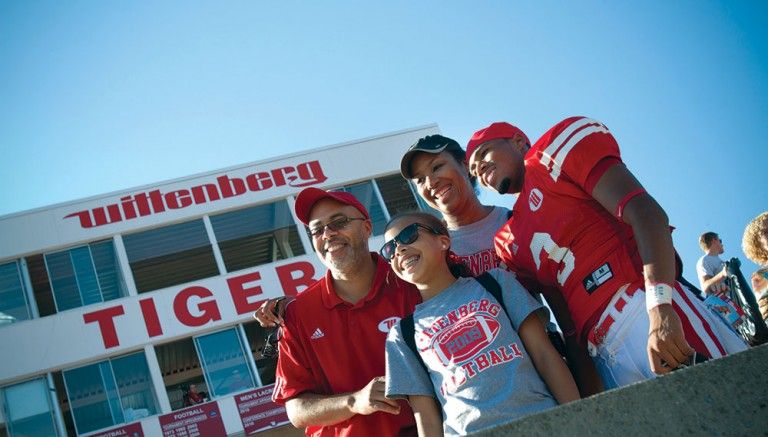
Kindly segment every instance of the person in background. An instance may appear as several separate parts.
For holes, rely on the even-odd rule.
[[[450,250],[451,240],[444,224],[434,216],[423,212],[401,214],[389,221],[385,229],[385,243],[380,251],[398,277],[417,286],[422,298],[413,315],[413,331],[404,330],[401,322],[390,330],[386,345],[386,395],[390,398],[407,398],[413,409],[420,435],[462,435],[507,423],[526,415],[542,411],[563,403],[579,399],[578,389],[562,358],[549,341],[541,321],[534,313],[543,307],[519,283],[509,271],[497,269],[487,271],[500,286],[499,301],[478,282]],[[413,336],[418,352],[412,349],[404,335]]]
[[[768,266],[759,269],[752,274],[751,279],[751,286],[756,297],[761,314],[764,320],[768,323]]]
[[[284,405],[291,423],[298,428],[304,428],[307,435],[318,436],[333,435],[337,436],[416,435],[413,413],[405,402],[388,399],[384,396],[384,345],[390,324],[412,311],[421,298],[415,288],[395,276],[386,262],[378,254],[369,252],[368,243],[372,228],[369,213],[353,195],[343,192],[333,192],[311,187],[300,192],[294,205],[297,218],[308,227],[313,247],[319,259],[329,269],[325,275],[311,285],[286,306],[281,328],[282,338],[278,343],[279,351],[273,400]]]
[[[768,322],[768,211],[762,213],[753,219],[747,226],[743,235],[742,244],[742,248],[746,256],[752,261],[762,267],[752,274],[752,285],[753,291],[756,295],[763,318]]]
[[[756,264],[760,266],[768,266],[768,211],[759,215],[748,224],[743,235],[742,244],[742,248],[747,257]]]
[[[197,388],[195,384],[190,384],[184,396],[184,406],[190,406],[199,404],[205,402],[206,394],[197,391]]]
[[[725,262],[718,256],[724,253],[724,245],[718,234],[713,232],[704,232],[699,239],[699,245],[705,254],[696,262],[696,269],[702,292],[706,295],[719,295],[729,290],[726,282],[727,274],[725,267]]]

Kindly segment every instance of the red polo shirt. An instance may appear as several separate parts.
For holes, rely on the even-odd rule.
[[[385,342],[388,331],[400,318],[413,312],[415,305],[421,301],[420,295],[414,286],[397,278],[385,261],[375,253],[370,254],[377,263],[376,273],[371,289],[365,297],[353,305],[340,299],[334,290],[330,272],[303,292],[287,306],[282,338],[279,343],[279,355],[273,400],[280,404],[305,392],[320,394],[340,394],[360,390],[374,378],[385,374]],[[306,429],[306,435],[319,436],[333,435],[340,436],[379,435],[395,436],[405,427],[415,435],[414,415],[405,401],[401,401],[401,413],[397,415],[380,412],[369,415],[356,415],[345,421],[329,426],[311,426]]]

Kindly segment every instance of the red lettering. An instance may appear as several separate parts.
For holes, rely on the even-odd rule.
[[[122,221],[121,213],[118,205],[114,204],[111,204],[106,206],[106,213],[105,211],[105,207],[99,207],[92,210],[96,226],[102,226],[102,225],[114,223]],[[106,215],[108,211],[109,220]]]
[[[282,186],[286,185],[285,175],[294,173],[295,169],[289,166],[290,167],[285,167],[271,170],[271,174],[273,179],[276,186]]]
[[[498,349],[502,356],[502,358],[505,362],[510,361],[518,357],[522,357],[522,354],[520,352],[516,343],[513,343],[509,346],[512,350],[512,354],[510,355],[506,347],[501,347]]]
[[[438,321],[433,322],[431,325],[431,329],[434,331],[439,332],[441,329],[441,327],[438,319]]]
[[[313,276],[315,272],[314,266],[309,262],[303,261],[293,263],[280,266],[275,269],[282,288],[285,295],[296,295],[311,285],[314,281]],[[296,277],[294,273],[300,274]]]
[[[305,187],[325,182],[327,178],[318,160],[301,163],[295,167],[289,166],[249,174],[246,178],[232,177],[225,174],[217,177],[215,183],[202,184],[186,189],[182,189],[163,194],[159,189],[120,197],[119,202],[69,214],[63,218],[78,218],[81,227],[86,229],[163,212],[167,209],[181,209],[189,206],[241,195],[249,190],[256,192],[280,186]]]
[[[165,211],[165,206],[163,200],[162,193],[158,190],[154,190],[148,193],[149,197],[154,213],[159,213]]]
[[[259,301],[249,302],[249,298],[263,293],[261,286],[257,285],[246,288],[246,284],[260,280],[261,278],[259,271],[248,274],[227,279],[227,282],[236,312],[239,315],[255,311],[257,310],[263,300]]]
[[[136,211],[134,207],[133,200],[132,196],[126,196],[121,198],[122,208],[124,217],[126,220],[136,218],[137,216]]]
[[[471,271],[476,273],[477,274],[481,272],[482,270],[480,266],[479,260],[479,256],[476,255],[478,254],[474,254],[468,257],[467,257],[469,261],[470,266],[469,266]]]
[[[493,264],[492,254],[488,251],[485,251],[481,253],[482,261],[483,259],[482,264],[484,267],[484,271],[490,269],[494,267]]]
[[[218,188],[213,184],[203,184],[205,185],[196,186],[192,187],[191,190],[195,205],[196,204],[202,204],[208,201],[214,201],[220,199]]]
[[[488,359],[485,354],[483,354],[473,359],[476,364],[478,368],[478,372],[481,372],[491,365],[490,364],[488,360]]]
[[[242,179],[236,177],[234,178],[230,178],[226,175],[222,175],[217,178],[217,182],[218,182],[221,193],[224,198],[228,198],[240,195],[245,193],[246,189],[245,185]]]
[[[468,303],[469,311],[470,313],[474,313],[478,311],[479,303],[478,301],[472,301]]]
[[[134,195],[134,197],[138,210],[139,215],[143,217],[151,214],[152,213],[150,208],[149,201],[147,194],[142,192],[138,194]]]
[[[90,228],[94,226],[93,221],[92,223],[90,212],[89,210],[85,210],[70,214],[65,216],[65,218],[78,217],[82,228]]]
[[[328,179],[324,174],[319,162],[316,160],[309,162],[300,164],[295,168],[298,172],[299,178],[307,182],[299,183],[293,183],[298,179],[294,176],[288,177],[289,185],[293,187],[303,187],[321,183]]]
[[[139,303],[142,314],[145,321],[145,324],[149,337],[155,337],[163,334],[154,300],[151,298],[140,300]]]
[[[173,191],[165,194],[164,196],[165,202],[170,209],[177,209],[184,208],[192,204],[192,198],[191,200],[190,195],[189,190],[183,189],[181,190]]]
[[[266,172],[259,172],[257,173],[251,174],[246,177],[246,184],[248,185],[248,189],[255,192],[271,188],[273,186],[273,182],[270,178],[270,174]]]
[[[495,350],[491,350],[490,349],[489,354],[491,361],[491,365],[497,365],[502,363],[503,361],[496,351]]]
[[[483,311],[487,312],[488,311],[488,307],[490,303],[490,301],[486,299],[482,299],[480,302],[479,309],[479,311]]]
[[[452,311],[447,314],[448,320],[451,324],[453,324],[458,322],[458,316],[455,310],[453,311]]]
[[[95,322],[98,324],[105,348],[110,348],[119,346],[119,342],[113,318],[125,314],[122,304],[117,306],[105,308],[94,312],[82,314],[85,324]]]
[[[214,296],[211,291],[201,286],[193,286],[182,290],[179,293],[174,299],[173,306],[175,314],[179,321],[185,325],[191,327],[196,327],[201,326],[211,321],[221,320],[221,315],[215,300],[200,301],[197,305],[197,310],[201,313],[198,317],[189,312],[188,303],[189,299],[194,296],[202,299]]]
[[[471,365],[473,363],[469,362],[464,364],[460,367],[464,370],[467,378],[471,378],[475,376],[477,374],[474,370]]]

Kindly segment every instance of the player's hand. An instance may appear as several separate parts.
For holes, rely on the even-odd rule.
[[[289,300],[286,296],[277,298],[273,298],[266,301],[254,312],[253,316],[259,323],[263,327],[268,327],[283,326],[284,322],[283,317],[285,311],[285,307]]]
[[[666,374],[688,360],[694,351],[685,339],[681,321],[670,304],[663,304],[657,306],[649,311],[649,336],[647,349],[651,370],[657,374]]]
[[[720,280],[722,281],[718,281],[711,284],[708,290],[708,294],[721,295],[725,293],[729,290],[729,288],[724,280]]]
[[[376,412],[384,412],[392,414],[399,414],[400,410],[399,403],[395,400],[385,398],[385,379],[383,376],[374,378],[362,389],[354,394],[351,409],[354,413],[364,415],[369,415]]]

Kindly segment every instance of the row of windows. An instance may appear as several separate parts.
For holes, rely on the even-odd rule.
[[[155,346],[155,353],[171,408],[175,410],[198,403],[188,395],[190,386],[194,385],[204,400],[212,400],[250,389],[273,383],[276,359],[264,358],[262,352],[266,333],[257,323],[253,322],[212,333]],[[68,435],[78,435],[131,422],[162,413],[145,352],[141,351],[53,373],[51,378]],[[55,416],[46,376],[0,388],[0,398],[5,418],[5,424],[0,423],[0,437],[32,435],[56,435]],[[258,358],[253,369],[249,355]]]
[[[287,202],[282,201],[209,216],[212,237],[208,232],[204,217],[155,229],[121,235],[132,278],[139,294],[306,254],[305,249]],[[23,264],[18,260],[0,265],[0,325],[32,317],[25,290],[25,274],[29,274],[29,280],[39,316],[47,316],[57,312],[127,296],[128,292],[113,241],[109,239],[54,252],[25,257]],[[370,212],[374,235],[381,235],[388,218],[400,212],[425,206],[413,192],[409,183],[396,174],[336,189],[353,193]],[[224,271],[217,265],[214,244],[221,256]]]

